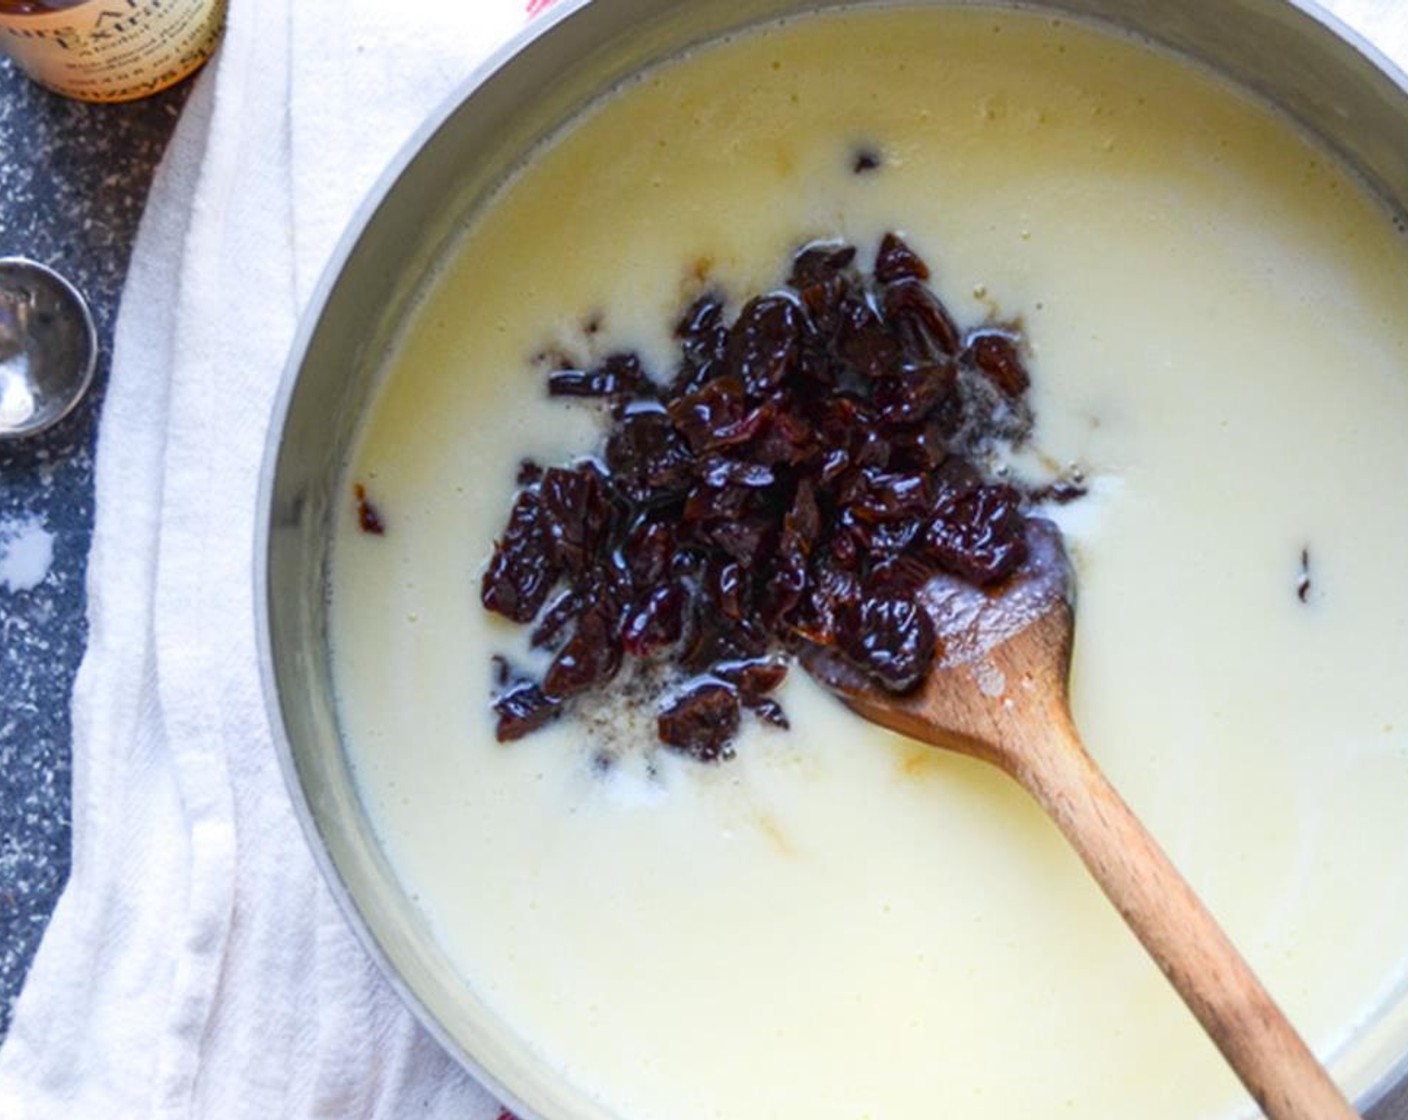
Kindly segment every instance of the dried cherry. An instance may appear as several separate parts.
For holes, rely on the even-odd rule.
[[[905,279],[927,281],[930,277],[930,271],[927,265],[897,234],[891,232],[884,235],[878,250],[873,270],[875,281],[886,284]]]
[[[520,681],[510,686],[494,702],[493,707],[498,717],[496,728],[496,736],[500,743],[519,739],[552,721],[561,714],[561,707],[545,695],[539,685],[530,681]]]
[[[1026,557],[1027,548],[1019,495],[1011,486],[978,486],[943,499],[923,537],[924,549],[947,570],[980,586],[991,585],[1011,574]]]
[[[731,688],[721,684],[703,684],[695,687],[674,700],[658,717],[659,738],[667,745],[689,754],[702,761],[714,761],[726,756],[730,749],[729,745],[740,724],[740,707],[737,695]]]
[[[974,333],[969,339],[964,355],[1005,394],[1010,397],[1019,397],[1030,388],[1030,377],[1021,358],[1015,339],[1005,332],[987,330]]]
[[[519,623],[533,621],[561,572],[542,511],[542,505],[537,490],[530,489],[521,492],[514,505],[504,535],[497,544],[482,581],[481,598],[485,607]]]
[[[926,610],[911,597],[899,598],[884,596],[843,603],[837,615],[836,647],[844,657],[891,692],[906,693],[919,684],[928,673],[939,647],[934,625]]]

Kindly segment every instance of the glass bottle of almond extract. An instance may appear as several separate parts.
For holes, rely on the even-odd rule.
[[[212,54],[223,26],[227,0],[0,0],[0,50],[12,57],[33,79],[58,93],[87,101],[112,102],[132,100],[157,93],[198,69]]]

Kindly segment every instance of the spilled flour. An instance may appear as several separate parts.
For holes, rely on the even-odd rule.
[[[46,529],[36,516],[0,522],[0,586],[12,593],[33,590],[47,578],[53,559],[54,535]]]

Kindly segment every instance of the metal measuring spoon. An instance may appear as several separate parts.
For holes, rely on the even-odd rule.
[[[70,412],[90,386],[96,365],[98,336],[85,299],[66,279],[44,265],[19,257],[0,258],[0,440],[31,435],[48,428]]]

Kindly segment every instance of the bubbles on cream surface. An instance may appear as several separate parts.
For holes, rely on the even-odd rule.
[[[1056,510],[1078,571],[1075,714],[1092,751],[1309,1039],[1351,1077],[1373,1064],[1345,1046],[1403,980],[1408,952],[1408,757],[1407,535],[1380,480],[1408,477],[1408,249],[1360,188],[1285,125],[1178,62],[1074,25],[1019,13],[905,9],[813,17],[746,35],[656,71],[592,111],[536,159],[471,225],[400,340],[350,469],[334,553],[332,633],[341,722],[367,805],[391,860],[470,989],[580,1090],[626,1120],[1056,1116],[1185,1120],[1232,1115],[1244,1097],[1208,1042],[1040,812],[999,774],[865,726],[794,669],[780,696],[793,730],[746,729],[735,760],[714,768],[644,751],[602,768],[592,725],[568,720],[510,746],[492,740],[490,656],[523,656],[523,634],[479,609],[478,581],[525,456],[550,464],[592,450],[600,432],[590,407],[545,398],[541,352],[636,349],[659,371],[678,312],[707,285],[739,301],[778,283],[798,242],[842,236],[870,253],[885,229],[899,229],[935,269],[934,285],[961,321],[1017,317],[1031,345],[1037,447],[1049,463],[1080,465],[1089,494]],[[350,483],[363,480],[388,524],[384,537],[358,532]],[[1315,592],[1302,604],[1295,588],[1303,549],[1311,551]],[[862,147],[877,165],[856,174]]]

